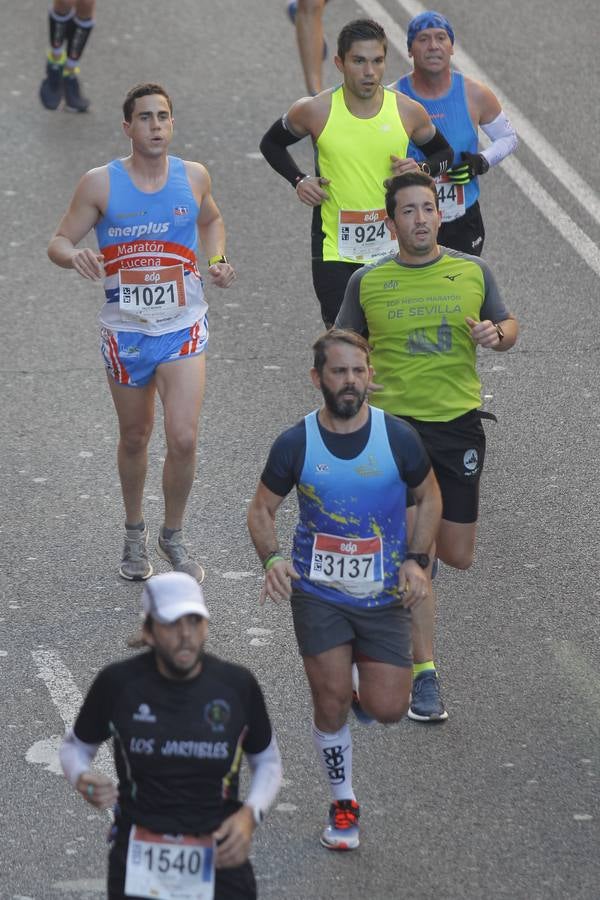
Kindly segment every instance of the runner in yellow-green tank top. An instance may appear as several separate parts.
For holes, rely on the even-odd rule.
[[[313,208],[312,241],[313,282],[325,324],[330,327],[337,315],[349,277],[360,266],[392,251],[392,245],[383,223],[384,181],[393,175],[422,168],[436,174],[446,170],[452,159],[452,149],[432,123],[423,106],[400,93],[383,87],[387,40],[383,28],[373,20],[361,19],[349,23],[340,31],[335,64],[344,77],[341,86],[296,101],[285,116],[276,121],[263,137],[260,147],[269,164],[293,186],[300,201]],[[308,175],[300,170],[288,152],[288,146],[310,135],[315,148],[316,175]],[[426,154],[426,161],[419,163],[406,157],[409,139]]]
[[[329,181],[327,188],[328,198],[315,208],[316,229],[318,253],[313,253],[325,261],[368,262],[395,251],[396,243],[385,226],[384,191],[383,181],[390,176],[390,161],[392,156],[406,158],[409,139],[400,115],[395,92],[384,88],[380,110],[371,118],[361,118],[351,113],[346,104],[343,85],[331,92],[330,113],[323,129],[315,142],[316,173]]]

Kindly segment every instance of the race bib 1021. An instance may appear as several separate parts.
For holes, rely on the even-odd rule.
[[[167,321],[180,315],[186,305],[185,287],[183,265],[178,265],[154,268],[126,269],[119,269],[119,308],[122,318],[158,323]]]

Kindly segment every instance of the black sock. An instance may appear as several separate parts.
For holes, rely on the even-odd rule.
[[[92,19],[82,20],[75,16],[69,23],[69,29],[67,41],[67,57],[69,61],[76,62],[80,59],[93,27],[96,22]]]

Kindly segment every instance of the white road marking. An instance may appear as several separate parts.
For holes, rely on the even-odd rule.
[[[253,636],[267,636],[272,634],[272,630],[258,627],[252,627],[247,629],[246,633]]]
[[[455,43],[454,62],[464,74],[486,83],[497,96],[522,141],[526,143],[537,158],[560,182],[596,222],[600,225],[600,199],[592,189],[504,95],[459,45]],[[511,155],[501,163],[502,168],[530,201],[570,245],[595,274],[600,275],[600,249],[575,223],[552,197],[517,159]],[[406,33],[394,20],[377,0],[358,0],[360,6],[371,16],[382,24],[390,42],[409,63],[406,46]],[[424,11],[425,7],[413,0],[396,0],[410,17]],[[485,137],[482,142],[488,143]]]
[[[252,577],[255,573],[251,571],[229,571],[222,573],[222,577],[226,579],[233,580],[240,580],[248,577]]]
[[[59,748],[63,738],[57,734],[50,737],[36,742],[28,749],[25,757],[27,762],[31,764],[43,765],[47,771],[59,776],[63,776],[63,774],[58,755]]]
[[[48,649],[37,649],[32,651],[32,655],[38,669],[38,677],[43,680],[63,722],[66,730],[71,727],[83,702],[83,697],[73,679],[72,674],[55,652]],[[51,766],[58,767],[58,772],[62,771],[58,759],[58,741],[53,751],[51,743],[55,735],[47,740],[42,759],[28,759],[29,754],[40,755],[39,742],[29,749],[26,756],[28,762],[42,762],[50,771],[55,771]],[[94,769],[115,779],[114,763],[105,744],[99,750],[93,764]],[[55,758],[51,757],[52,752],[56,754]]]

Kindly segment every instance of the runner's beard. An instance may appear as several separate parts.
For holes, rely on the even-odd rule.
[[[181,680],[185,679],[203,659],[205,654],[204,642],[193,659],[194,660],[184,667],[177,665],[171,655],[166,653],[158,647],[154,647],[155,654],[159,657],[165,668],[173,679]]]
[[[353,388],[344,388],[336,394],[321,383],[321,389],[326,407],[331,415],[340,419],[348,420],[357,415],[365,400],[367,395],[367,391],[360,392]],[[350,393],[354,395],[354,399],[339,399],[340,395]]]

